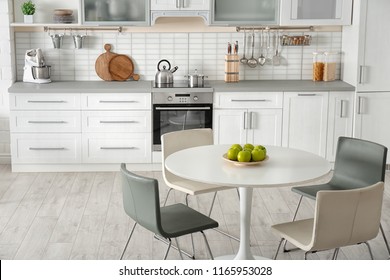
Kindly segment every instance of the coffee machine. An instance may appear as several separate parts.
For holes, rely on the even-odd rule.
[[[40,48],[36,49],[27,50],[25,54],[25,62],[23,78],[23,82],[29,82],[42,84],[51,82],[50,75],[50,70],[51,66],[46,65],[44,57]]]

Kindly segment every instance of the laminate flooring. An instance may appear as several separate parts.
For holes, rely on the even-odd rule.
[[[12,173],[10,165],[0,165],[0,259],[13,259],[54,260],[79,259],[96,260],[100,259],[113,260],[119,259],[134,222],[123,212],[120,172],[68,173]],[[273,234],[270,228],[272,224],[291,220],[299,198],[287,188],[274,188],[254,189],[251,228],[251,249],[254,254],[272,258],[280,239]],[[239,237],[239,202],[236,189],[218,192],[212,217],[218,221],[221,229]],[[153,234],[137,226],[133,237],[123,259],[162,259],[167,245],[154,238]],[[213,230],[205,231],[214,256],[236,254],[239,243]],[[341,249],[338,258],[353,260],[370,259],[365,245],[357,245]],[[386,183],[382,217],[382,224],[387,235],[390,240],[390,183]],[[204,213],[208,213],[208,209],[212,199],[212,193],[189,197],[190,206]],[[389,259],[381,234],[370,242],[375,259]],[[197,259],[208,259],[202,236],[197,233],[194,237]],[[153,177],[159,180],[161,202],[165,198],[167,188],[163,181],[161,172],[134,172],[146,176]],[[298,218],[312,217],[314,209],[314,202],[304,198]],[[303,251],[296,250],[289,253],[280,253],[278,259],[303,259]],[[185,202],[185,195],[177,191],[172,191],[168,203]],[[332,251],[326,251],[308,255],[308,259],[331,259]],[[190,250],[190,237],[181,237],[180,242],[182,249]],[[171,250],[167,259],[180,259],[177,250]],[[388,173],[386,182],[390,182],[390,173]]]

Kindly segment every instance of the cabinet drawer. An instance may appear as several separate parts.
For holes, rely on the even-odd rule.
[[[81,132],[81,115],[80,111],[22,111],[12,111],[10,115],[10,126],[12,132],[34,132],[38,133],[45,132],[49,133],[56,132]]]
[[[247,93],[239,92],[232,92],[220,93],[216,92],[218,93],[214,93],[214,102],[215,108],[282,108],[283,100],[283,92],[245,92]]]
[[[123,133],[119,134],[98,134],[90,133],[83,135],[83,162],[88,163],[119,163],[123,162],[130,163],[151,163],[151,133],[145,133],[127,134]]]
[[[81,163],[81,134],[11,134],[11,139],[12,159],[13,163]]]
[[[37,94],[15,94],[10,96],[10,108],[14,110],[76,110],[80,109],[80,94]]]
[[[151,93],[142,93],[120,94],[90,94],[82,96],[82,109],[93,110],[97,109],[104,110],[112,110],[116,109],[125,110],[134,110],[151,109]]]
[[[135,132],[151,132],[151,111],[85,111],[82,113],[83,123],[83,132],[120,132],[124,133]]]

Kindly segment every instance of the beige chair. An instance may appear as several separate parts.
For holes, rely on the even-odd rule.
[[[272,228],[282,238],[275,254],[274,259],[276,259],[282,243],[286,240],[301,249],[305,251],[305,259],[307,259],[307,253],[335,249],[332,259],[336,259],[340,247],[364,243],[367,245],[372,260],[373,258],[372,251],[367,241],[371,240],[377,236],[379,231],[384,187],[383,181],[370,186],[357,189],[343,190],[322,190],[317,193],[314,218],[273,225]]]
[[[207,193],[214,193],[213,199],[209,211],[208,216],[211,215],[217,192],[222,190],[231,189],[231,188],[188,180],[177,176],[168,171],[165,167],[165,159],[170,155],[175,152],[188,148],[207,145],[213,145],[213,134],[212,129],[204,128],[200,129],[191,129],[172,132],[163,134],[161,137],[162,149],[162,156],[163,160],[162,165],[162,172],[165,182],[169,188],[164,206],[172,189],[173,189],[186,193],[186,202],[188,206],[188,195],[197,195]],[[239,241],[239,239],[218,229],[214,229],[228,237]]]

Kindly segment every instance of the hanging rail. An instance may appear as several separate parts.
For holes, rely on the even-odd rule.
[[[120,33],[122,32],[123,28],[119,26],[120,27],[68,27],[63,28],[59,27],[51,27],[45,26],[44,29],[45,32],[49,32],[51,30],[68,30],[72,31],[75,30],[94,31],[116,31]]]
[[[314,31],[314,27],[313,26],[301,27],[284,26],[274,27],[251,27],[247,26],[249,27],[236,27],[236,31],[239,32],[243,30],[247,30],[250,31],[254,30],[258,31],[265,30],[270,30],[289,31]]]

